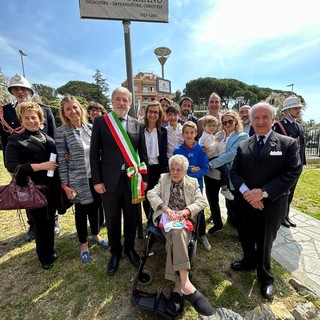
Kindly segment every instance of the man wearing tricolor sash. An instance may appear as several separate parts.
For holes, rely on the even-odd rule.
[[[128,89],[123,87],[117,87],[112,94],[112,104],[113,110],[106,115],[96,118],[93,125],[90,156],[92,175],[92,180],[96,191],[102,195],[104,209],[105,211],[111,258],[108,264],[108,273],[111,275],[117,271],[123,250],[133,265],[138,266],[140,258],[134,248],[136,233],[138,222],[138,203],[144,200],[144,191],[147,185],[147,153],[142,125],[135,119],[129,116],[128,112],[132,105],[132,95]],[[124,223],[124,244],[121,243],[121,219],[123,213]]]

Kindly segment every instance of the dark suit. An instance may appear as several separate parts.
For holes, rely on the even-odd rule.
[[[239,234],[244,256],[244,262],[248,265],[258,265],[258,277],[262,284],[269,284],[273,283],[273,277],[271,271],[271,249],[282,220],[285,215],[289,190],[299,177],[302,168],[300,159],[297,155],[298,152],[297,145],[294,139],[282,136],[272,131],[263,148],[259,155],[257,149],[257,139],[255,135],[240,143],[230,174],[231,180],[236,189],[235,200],[239,209],[237,213],[239,216]],[[244,198],[239,189],[244,184],[250,189],[262,189],[266,190],[269,196],[263,199],[264,208],[262,210],[254,209]]]
[[[90,158],[92,179],[93,185],[104,183],[106,191],[102,196],[106,219],[111,254],[120,257],[124,246],[124,251],[134,249],[135,238],[138,219],[138,206],[132,204],[131,188],[130,181],[125,172],[121,169],[124,162],[124,158],[118,145],[112,135],[107,125],[103,116],[95,119],[93,126],[91,141]],[[142,124],[128,115],[127,122],[127,132],[135,151],[139,152],[140,162],[148,163],[145,143],[145,139]],[[123,248],[121,243],[121,209],[124,217],[124,242]],[[146,181],[146,175],[142,178]]]
[[[301,162],[304,166],[306,164],[305,145],[305,132],[304,128],[299,122],[291,123],[288,119],[284,118],[280,122],[283,127],[285,132],[282,131],[278,122],[275,122],[272,128],[276,132],[280,134],[286,135],[295,139],[296,139],[299,147],[299,153],[301,161]],[[286,217],[288,217],[289,216],[290,206],[291,203],[294,195],[294,193],[298,180],[297,181],[290,189],[290,194],[288,200],[288,205],[286,211]]]
[[[165,173],[168,172],[168,168],[167,145],[167,132],[166,128],[162,127],[161,126],[161,131],[157,131],[158,146],[159,152],[158,160],[159,164],[151,165],[149,163],[148,170],[148,185],[146,191],[145,189],[145,194],[147,194],[147,191],[153,189],[158,182],[161,173]],[[144,212],[145,212],[147,218],[149,218],[150,204],[147,198],[143,203]]]

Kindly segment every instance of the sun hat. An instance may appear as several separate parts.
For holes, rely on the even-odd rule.
[[[286,98],[283,103],[282,111],[284,111],[288,109],[298,107],[302,108],[303,106],[300,101],[300,100],[297,96],[293,95]]]

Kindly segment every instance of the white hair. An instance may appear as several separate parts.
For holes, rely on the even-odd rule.
[[[253,120],[255,111],[258,109],[263,108],[267,109],[272,119],[275,116],[276,112],[277,109],[275,108],[267,102],[266,101],[262,101],[252,106],[252,108],[250,110],[250,117],[251,123]]]
[[[181,165],[184,171],[187,172],[188,166],[189,166],[189,162],[187,158],[186,157],[182,155],[177,154],[172,156],[169,159],[169,169],[170,171],[173,162],[175,162]]]

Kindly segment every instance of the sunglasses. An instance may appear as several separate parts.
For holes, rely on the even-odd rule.
[[[234,120],[230,120],[226,121],[222,121],[222,123],[224,126],[228,124],[230,125],[234,123]]]
[[[206,126],[211,127],[218,127],[218,125],[212,124],[206,124]]]
[[[154,111],[148,110],[148,114],[152,114],[157,115],[160,113],[158,111]]]

